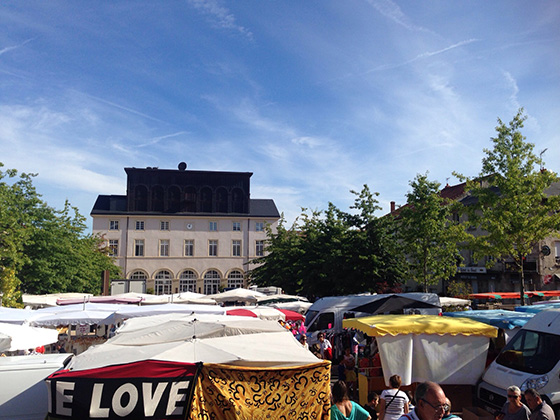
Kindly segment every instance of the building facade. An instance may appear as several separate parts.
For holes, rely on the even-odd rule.
[[[93,220],[93,232],[104,238],[117,265],[122,269],[124,289],[118,291],[153,291],[156,295],[190,291],[205,294],[213,294],[224,288],[247,287],[246,273],[253,268],[251,260],[264,254],[267,225],[274,233],[280,216],[273,199],[250,199],[250,180],[252,173],[247,172],[187,171],[185,163],[180,163],[177,170],[150,168],[124,168],[127,175],[127,195],[99,195],[91,212]]]
[[[471,285],[473,293],[496,292],[520,292],[520,274],[511,259],[494,259],[488,256],[481,260],[475,260],[472,251],[461,248],[460,252],[463,259],[462,266],[458,266],[456,274],[449,280],[458,280]],[[560,237],[551,235],[535,245],[532,253],[527,256],[524,262],[524,281],[526,290],[557,290],[560,286]],[[440,192],[441,197],[451,200],[455,200],[468,207],[476,199],[465,191],[466,183],[461,183],[453,186],[447,185]],[[468,226],[467,215],[453,214],[453,220],[467,224],[467,232],[475,236],[480,236],[486,234],[477,226]],[[436,285],[429,286],[429,292],[446,294],[446,285],[441,281]],[[404,287],[406,291],[419,291],[420,285],[412,280],[408,280]],[[550,195],[560,195],[560,183],[554,183],[546,192]],[[395,204],[391,202],[391,213],[397,215],[399,210],[395,209]]]

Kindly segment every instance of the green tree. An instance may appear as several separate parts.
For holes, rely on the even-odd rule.
[[[351,191],[356,197],[352,208],[357,214],[341,213],[341,217],[347,222],[348,227],[345,253],[346,259],[346,267],[348,271],[346,278],[354,278],[357,288],[356,292],[368,291],[374,293],[402,292],[402,283],[406,273],[406,263],[402,248],[395,234],[395,225],[393,216],[375,217],[375,212],[381,210],[377,199],[378,193],[372,193],[366,184],[360,192]]]
[[[272,233],[270,226],[267,226],[266,256],[257,258],[251,262],[259,265],[249,273],[249,279],[252,283],[263,286],[274,286],[281,287],[287,294],[296,294],[301,293],[302,289],[301,279],[298,274],[299,270],[299,262],[303,251],[301,245],[302,239],[301,234],[297,228],[297,219],[291,228],[287,228],[283,215],[280,220],[275,234]]]
[[[359,214],[352,214],[341,211],[330,202],[326,211],[309,211],[305,209],[290,229],[286,229],[282,220],[275,235],[269,230],[266,250],[267,256],[252,261],[261,264],[249,274],[251,282],[260,285],[274,285],[283,287],[288,293],[300,293],[311,297],[366,292],[400,291],[404,260],[399,256],[397,244],[392,235],[391,219],[377,219],[373,213],[379,209],[378,202],[366,185],[363,189],[360,193],[352,191],[357,197],[352,208]]]
[[[101,289],[101,275],[103,270],[110,270],[113,275],[118,275],[119,269],[113,263],[101,238],[86,234],[85,218],[67,202],[63,210],[58,211],[43,202],[33,186],[32,180],[35,175],[23,173],[19,175],[15,169],[0,171],[0,289],[3,293],[3,305],[16,306],[22,292],[30,293],[81,292],[99,293]]]
[[[467,191],[476,198],[475,202],[467,207],[470,224],[481,227],[483,234],[472,239],[471,244],[476,259],[486,256],[511,259],[519,274],[520,282],[520,299],[523,306],[525,289],[523,262],[541,240],[560,230],[560,196],[547,195],[547,189],[559,179],[556,174],[544,169],[542,158],[533,152],[534,144],[527,142],[520,131],[526,118],[521,108],[508,125],[498,118],[497,136],[492,138],[493,149],[484,149],[485,155],[482,161],[482,170],[476,179],[467,180]]]
[[[428,180],[427,175],[418,174],[410,184],[412,189],[407,195],[407,205],[402,208],[399,216],[399,235],[409,262],[409,273],[415,281],[422,285],[424,292],[428,292],[428,286],[437,285],[440,280],[446,281],[457,272],[457,262],[462,260],[457,245],[465,240],[466,234],[464,228],[459,223],[452,220],[452,214],[455,208],[454,202],[440,196],[440,186],[438,182]]]
[[[11,169],[4,171],[0,170],[0,290],[3,294],[2,304],[6,306],[16,306],[21,294],[19,288],[21,282],[17,274],[21,268],[29,260],[24,251],[24,247],[31,237],[33,228],[31,213],[32,209],[41,204],[32,182],[32,175],[23,173],[18,176],[18,171]],[[4,166],[1,162],[0,169]]]

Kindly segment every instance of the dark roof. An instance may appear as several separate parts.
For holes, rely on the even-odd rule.
[[[250,215],[254,217],[271,217],[280,218],[280,215],[276,206],[272,199],[250,199]]]
[[[245,213],[196,213],[192,212],[186,213],[172,213],[150,212],[127,212],[127,197],[124,195],[99,195],[90,214],[95,215],[166,215],[193,216],[241,216],[260,217],[281,218],[273,199],[250,199],[250,210],[249,214]]]

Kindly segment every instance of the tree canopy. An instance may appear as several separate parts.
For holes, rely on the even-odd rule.
[[[477,259],[487,256],[511,259],[518,271],[520,280],[520,297],[523,305],[525,292],[523,262],[541,240],[560,230],[560,196],[547,194],[547,189],[559,179],[556,174],[545,169],[542,158],[534,153],[534,144],[527,142],[521,131],[525,118],[522,108],[507,125],[498,118],[497,136],[492,138],[493,149],[484,149],[485,156],[482,161],[482,170],[476,179],[467,179],[467,191],[476,198],[472,205],[467,206],[470,224],[479,226],[483,233],[479,236],[472,238],[471,246]]]
[[[466,239],[465,228],[451,218],[457,204],[440,196],[440,183],[428,180],[427,174],[418,174],[414,180],[409,183],[412,189],[407,195],[407,205],[402,207],[399,216],[399,238],[403,245],[409,265],[409,272],[412,278],[423,286],[423,292],[428,292],[428,286],[437,285],[440,280],[444,282],[456,273],[458,264],[462,259],[459,252],[459,244]]]
[[[276,234],[269,230],[266,249],[267,255],[252,261],[260,265],[249,273],[252,283],[263,286],[273,285],[282,287],[287,293],[297,293],[313,297],[368,292],[400,292],[405,268],[404,261],[397,242],[394,238],[393,223],[390,217],[378,218],[373,214],[380,209],[376,197],[377,193],[372,193],[365,184],[361,192],[350,191],[356,196],[352,209],[357,213],[343,212],[330,202],[326,211],[309,211],[304,209],[291,228],[286,228],[285,221],[281,219]]]
[[[14,168],[4,171],[0,170],[0,290],[3,294],[3,306],[16,306],[22,292],[29,293],[81,292],[97,293],[101,292],[101,277],[103,270],[110,270],[113,275],[118,275],[119,271],[109,256],[102,238],[85,233],[86,229],[85,218],[67,202],[62,210],[56,210],[43,201],[33,185],[34,174],[19,173]]]

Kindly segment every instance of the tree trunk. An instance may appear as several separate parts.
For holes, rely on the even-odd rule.
[[[521,306],[525,306],[525,297],[524,299],[525,292],[524,273],[523,258],[521,255],[519,259],[520,263],[519,265],[520,267],[520,300]]]

